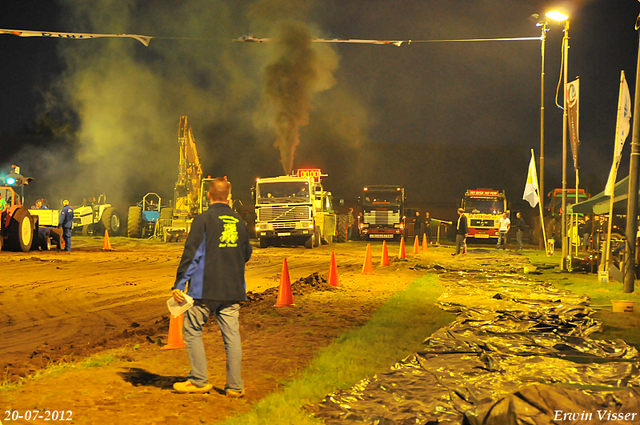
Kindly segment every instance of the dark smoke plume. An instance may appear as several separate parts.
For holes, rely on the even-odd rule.
[[[318,79],[318,56],[312,48],[311,35],[309,29],[301,23],[286,23],[281,26],[277,43],[278,55],[276,61],[265,68],[266,84],[265,91],[268,99],[273,105],[275,109],[274,121],[277,134],[277,138],[274,146],[280,149],[281,159],[284,170],[287,175],[291,173],[295,151],[300,142],[299,128],[308,124],[313,89]]]

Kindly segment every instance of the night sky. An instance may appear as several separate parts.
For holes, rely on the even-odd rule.
[[[112,201],[128,206],[148,192],[158,192],[169,200],[177,176],[178,154],[177,134],[180,115],[188,115],[206,175],[227,175],[234,185],[234,197],[246,200],[255,177],[283,174],[279,151],[275,146],[274,105],[267,94],[265,69],[278,58],[277,43],[239,43],[230,41],[248,33],[261,37],[276,37],[287,22],[302,24],[314,37],[419,40],[513,37],[540,37],[540,30],[527,17],[553,9],[552,1],[292,1],[139,1],[53,0],[3,2],[0,28],[73,32],[130,33],[154,36],[148,48],[133,39],[62,40],[1,35],[0,173],[10,172],[10,164],[21,165],[23,173],[36,179],[25,192],[27,203],[40,196],[52,200],[68,197],[76,205],[85,197],[105,191]],[[369,184],[404,184],[409,202],[422,207],[453,208],[466,189],[484,187],[505,190],[514,208],[520,208],[531,148],[540,155],[540,41],[471,43],[413,43],[400,46],[355,44],[312,44],[317,61],[307,119],[300,128],[300,143],[294,155],[293,168],[318,167],[329,174],[324,185],[338,197],[355,201],[362,186]],[[593,195],[603,190],[612,159],[620,73],[624,69],[633,98],[639,37],[634,28],[640,5],[636,0],[594,0],[563,3],[570,13],[569,81],[580,76],[580,183]],[[554,103],[560,71],[562,25],[550,23],[546,46],[545,105],[545,189],[561,187],[562,111]],[[630,136],[623,154],[619,179],[628,174]],[[572,164],[568,163],[568,187],[576,185]]]

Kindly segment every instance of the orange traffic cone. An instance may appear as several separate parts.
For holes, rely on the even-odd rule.
[[[428,244],[426,236],[426,233],[424,233],[423,236],[422,246],[422,250],[423,252],[427,252],[428,250]]]
[[[175,316],[171,314],[170,317],[170,323],[168,339],[167,345],[161,347],[161,350],[177,349],[185,347],[183,339],[183,326],[184,314],[180,314],[179,316]]]
[[[413,254],[415,255],[419,254],[419,243],[417,234],[414,238],[414,243]]]
[[[383,250],[382,255],[381,266],[388,266],[390,265],[387,248],[386,241],[387,240],[383,241]]]
[[[107,230],[105,230],[105,237],[103,246],[103,250],[112,250],[112,248],[110,242],[109,235]]]
[[[361,274],[365,274],[366,275],[370,274],[374,274],[372,260],[371,248],[371,244],[369,243],[368,242],[365,260]]]
[[[401,242],[398,254],[398,258],[400,259],[404,259],[406,258],[405,245],[404,241],[404,237],[402,237],[401,240]]]
[[[335,255],[335,251],[332,251],[330,266],[328,274],[328,280],[329,284],[335,287],[339,287],[339,280],[338,276],[336,260]]]
[[[274,307],[279,307],[290,306],[294,305],[293,297],[292,293],[289,272],[287,263],[286,258],[283,260],[283,264],[281,273],[279,290],[277,302]]]

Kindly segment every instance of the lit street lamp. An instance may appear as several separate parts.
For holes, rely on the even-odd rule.
[[[562,270],[568,270],[567,257],[568,253],[567,246],[567,224],[566,219],[567,197],[566,178],[567,146],[567,126],[568,122],[567,97],[567,73],[568,67],[569,31],[570,22],[568,16],[558,11],[554,10],[546,13],[545,16],[559,22],[564,22],[564,34],[562,42],[562,47],[563,79],[564,83],[563,90],[563,140],[562,163],[562,212],[561,216],[562,224],[562,255],[561,266]]]
[[[543,206],[545,197],[544,184],[544,90],[545,68],[545,54],[546,34],[549,29],[547,28],[548,22],[544,19],[540,19],[539,14],[534,14],[530,17],[536,24],[536,26],[541,27],[541,84],[540,123],[540,149],[539,172],[539,193],[541,205]],[[540,239],[539,248],[546,250],[546,241],[544,237]],[[544,220],[541,215],[541,228],[544,228]]]

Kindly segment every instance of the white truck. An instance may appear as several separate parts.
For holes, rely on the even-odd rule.
[[[318,169],[302,169],[289,176],[284,176],[268,178],[257,178],[254,191],[256,215],[256,235],[259,240],[260,247],[265,248],[271,245],[279,246],[283,244],[294,245],[303,245],[309,249],[319,246],[322,242],[331,243],[336,233],[336,215],[333,210],[331,193],[324,190],[322,185],[321,178],[327,176]]]

